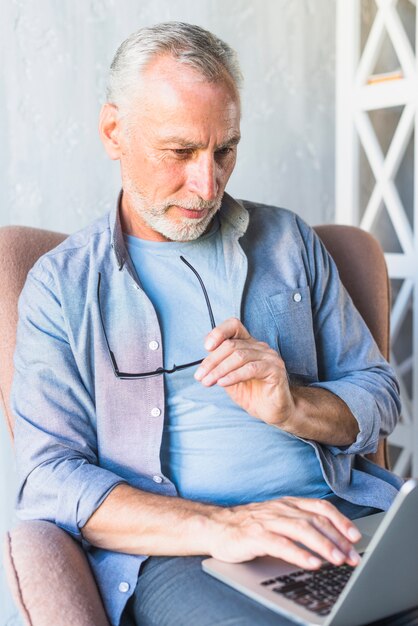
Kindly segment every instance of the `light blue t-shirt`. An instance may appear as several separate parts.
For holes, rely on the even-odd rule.
[[[160,455],[163,473],[173,481],[182,497],[224,505],[261,501],[286,495],[323,497],[331,492],[324,480],[314,449],[301,440],[250,416],[230,399],[225,389],[218,386],[206,388],[193,378],[195,367],[165,375],[166,414]],[[126,236],[127,246],[142,286],[155,308],[162,331],[164,367],[168,368],[201,359],[207,354],[203,346],[205,337],[211,329],[209,316],[202,289],[196,276],[180,259],[181,254],[197,270],[205,285],[217,324],[232,316],[240,318],[240,301],[236,301],[237,285],[244,289],[245,267],[239,268],[235,276],[226,270],[221,231],[217,218],[209,232],[193,242],[154,242]]]

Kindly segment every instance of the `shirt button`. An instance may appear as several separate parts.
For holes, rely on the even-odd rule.
[[[298,303],[299,302],[302,300],[302,297],[300,293],[298,292],[293,295],[293,300]]]
[[[161,483],[163,482],[163,478],[162,477],[158,475],[154,475],[153,477],[153,481],[157,483]]]
[[[158,349],[159,347],[159,343],[156,341],[154,340],[149,342],[149,348],[154,351]]]
[[[161,410],[157,407],[153,407],[151,411],[151,415],[154,417],[159,417],[161,414]]]
[[[130,587],[129,583],[125,581],[124,581],[120,583],[118,588],[121,593],[126,593],[129,591]]]

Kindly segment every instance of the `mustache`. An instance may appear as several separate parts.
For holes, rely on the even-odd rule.
[[[219,202],[219,198],[214,201],[207,201],[200,198],[195,199],[185,200],[174,200],[166,202],[164,208],[167,209],[172,205],[178,206],[187,210],[210,210],[218,206]]]

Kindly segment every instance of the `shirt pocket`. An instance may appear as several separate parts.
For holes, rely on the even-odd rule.
[[[273,317],[277,332],[277,346],[281,356],[285,363],[288,374],[292,383],[306,383],[318,381],[317,355],[314,334],[311,304],[310,290],[308,286],[282,291],[267,298],[267,305]]]

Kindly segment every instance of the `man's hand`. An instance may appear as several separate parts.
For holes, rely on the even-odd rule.
[[[234,401],[251,415],[271,424],[279,426],[285,423],[295,410],[294,400],[290,391],[285,364],[276,351],[267,344],[254,339],[238,319],[230,318],[211,331],[205,340],[205,348],[211,353],[203,360],[194,377],[207,387],[217,384],[223,387]]]
[[[331,504],[323,500],[288,497],[281,499],[239,506],[216,511],[213,517],[215,525],[210,552],[216,558],[229,562],[240,562],[267,555],[281,558],[304,569],[317,569],[323,562],[309,551],[313,551],[323,559],[337,565],[345,563],[355,566],[361,561],[352,544],[360,539],[361,535],[356,527]]]
[[[267,344],[254,339],[238,319],[230,318],[213,329],[206,338],[205,347],[209,352],[195,373],[195,378],[207,387],[217,384],[223,387],[230,397],[249,414],[296,436],[329,445],[340,446],[351,445],[356,439],[359,430],[357,421],[343,400],[325,389],[317,387],[290,387],[285,365],[278,353]]]
[[[138,490],[126,484],[120,484],[115,487],[95,512],[82,529],[83,537],[93,545],[109,550],[133,554],[146,554],[152,556],[177,556],[208,555],[230,562],[243,562],[264,555],[278,557],[305,569],[316,569],[322,564],[322,559],[338,565],[345,562],[351,565],[358,565],[359,557],[352,545],[362,537],[354,524],[340,513],[332,504],[323,500],[287,497],[280,499],[225,508],[176,497],[158,495]]]

